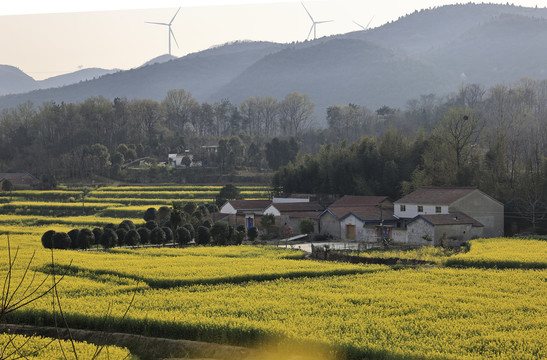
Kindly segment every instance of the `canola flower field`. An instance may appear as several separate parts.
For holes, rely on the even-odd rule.
[[[114,249],[107,252],[54,250],[55,272],[66,274],[59,286],[60,300],[69,325],[74,328],[102,330],[106,313],[110,308],[109,330],[149,336],[196,340],[254,347],[266,346],[285,351],[305,351],[309,358],[340,359],[547,359],[547,241],[497,238],[472,240],[469,251],[455,254],[433,249],[395,254],[383,251],[384,256],[436,259],[434,266],[405,268],[385,266],[319,262],[304,259],[300,251],[262,246]],[[51,251],[41,248],[40,237],[45,230],[65,231],[72,225],[93,227],[105,218],[89,216],[60,218],[51,217],[0,215],[0,276],[7,272],[7,233],[13,249],[19,247],[15,278],[22,276],[25,264],[35,253],[32,269],[40,279],[51,273]],[[54,321],[50,297],[45,297],[9,315],[7,322],[35,325],[52,325]],[[121,320],[134,295],[134,301],[126,317]],[[120,349],[120,359],[128,349]]]
[[[98,360],[119,359],[138,360],[127,349],[114,346],[109,346],[101,348],[86,342],[75,342],[75,346],[73,351],[72,344],[66,340],[59,341],[37,336],[31,337],[21,335],[17,336],[0,333],[0,349],[4,349],[3,359],[14,359],[41,360],[45,359],[52,360],[63,360],[66,358],[62,355],[63,349],[68,358],[74,358],[74,353],[81,359],[94,359]]]

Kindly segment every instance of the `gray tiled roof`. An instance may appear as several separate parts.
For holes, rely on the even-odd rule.
[[[397,204],[406,204],[429,205],[449,205],[472,192],[477,190],[476,188],[464,187],[423,187],[394,202]]]

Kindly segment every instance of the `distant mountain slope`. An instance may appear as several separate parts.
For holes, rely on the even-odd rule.
[[[151,65],[158,63],[162,63],[173,60],[177,59],[178,58],[172,55],[166,54],[165,54],[152,59],[143,64],[142,66],[146,66]]]
[[[281,45],[270,43],[261,43],[247,46],[240,44],[233,45],[236,49],[232,51],[209,50],[173,60],[167,62],[144,66],[134,69],[110,74],[97,79],[59,88],[44,90],[39,90],[24,94],[0,97],[0,108],[13,106],[26,101],[31,101],[36,104],[40,104],[46,101],[65,102],[79,102],[93,96],[101,95],[109,99],[119,97],[162,100],[169,90],[183,88],[189,91],[198,99],[207,99],[212,92],[223,86],[248,67],[266,55],[279,49]]]
[[[478,83],[489,86],[501,83],[509,83],[517,81],[524,77],[547,79],[547,19],[526,17],[524,16],[503,14],[466,32],[450,43],[426,53],[424,57],[433,63],[437,64],[448,72],[455,74],[465,74],[465,81],[472,83]]]
[[[313,46],[288,48],[266,57],[256,63],[239,76],[211,96],[209,100],[221,98],[228,98],[236,104],[250,96],[273,96],[281,99],[290,92],[296,91],[308,94],[317,105],[316,113],[322,116],[329,105],[354,103],[367,105],[375,109],[384,105],[403,106],[405,101],[418,94],[439,92],[444,94],[458,84],[457,78],[449,79],[444,76],[433,67],[396,53],[393,51],[365,41],[345,39],[334,39],[321,42],[315,42]]]
[[[57,76],[53,77],[43,80],[37,82],[40,88],[43,89],[65,86],[83,81],[92,80],[100,77],[104,75],[113,73],[120,70],[109,70],[98,68],[87,68],[89,69],[84,69],[71,73]]]
[[[0,65],[0,95],[14,94],[35,89],[39,87],[35,80],[29,76],[19,69],[15,67],[7,65]]]
[[[421,54],[426,51],[445,45],[455,40],[472,29],[504,14],[520,15],[530,17],[538,17],[547,18],[547,8],[530,8],[508,5],[486,4],[460,4],[456,5],[450,5],[417,11],[396,21],[368,31],[359,31],[339,36],[346,38],[352,38],[372,41],[385,46],[404,51],[410,54]]]

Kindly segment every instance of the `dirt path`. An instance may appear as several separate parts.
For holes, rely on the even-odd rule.
[[[247,348],[194,341],[147,337],[136,335],[121,333],[106,333],[95,331],[72,329],[70,331],[74,340],[79,341],[84,341],[98,345],[109,344],[127,348],[141,360],[170,359],[205,359],[232,360],[256,360],[265,359],[264,354],[261,355],[259,351]],[[26,335],[37,335],[55,338],[68,339],[68,333],[66,329],[59,329],[59,336],[56,328],[52,327],[44,327],[4,324],[0,326],[0,331],[5,332],[10,331],[14,333]]]

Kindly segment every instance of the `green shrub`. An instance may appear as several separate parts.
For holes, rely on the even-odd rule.
[[[95,243],[95,237],[93,231],[85,228],[80,230],[78,236],[77,240],[79,248],[83,249],[87,249],[92,245]]]
[[[150,236],[150,242],[153,244],[164,244],[166,240],[166,235],[162,228],[158,227],[156,227],[151,231]]]
[[[169,227],[165,226],[161,228],[164,231],[165,235],[165,242],[172,242],[174,238],[173,232],[172,231]]]
[[[141,239],[139,233],[138,234],[137,230],[133,229],[134,230],[129,230],[126,234],[124,239],[124,243],[129,246],[134,246],[138,245],[141,241]]]
[[[196,243],[197,243],[201,245],[207,245],[210,241],[210,235],[208,227],[200,226],[197,228]]]
[[[149,243],[150,241],[150,230],[149,230],[145,227],[141,227],[137,229],[137,231],[140,237],[140,243],[144,245]]]
[[[56,232],[53,230],[48,230],[43,234],[41,239],[42,245],[46,248],[50,249],[53,248],[53,242],[52,238]]]
[[[69,235],[67,233],[63,232],[57,232],[53,235],[52,240],[53,248],[58,249],[66,249],[70,248],[71,244],[71,239]]]
[[[71,246],[69,246],[73,249],[77,249],[80,247],[78,242],[78,238],[80,230],[78,229],[74,229],[70,231],[69,230],[68,234],[71,240]]]
[[[116,246],[118,241],[118,238],[116,233],[114,230],[110,228],[105,228],[104,231],[103,235],[102,235],[100,244],[106,249],[108,249]]]
[[[120,228],[116,230],[116,234],[118,239],[118,246],[121,246],[126,245],[124,239],[125,241],[125,237],[128,232],[125,228]]]
[[[190,232],[187,228],[183,227],[181,227],[177,229],[177,239],[179,244],[181,245],[185,245],[191,242],[192,238]]]

